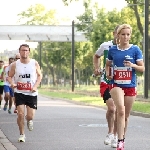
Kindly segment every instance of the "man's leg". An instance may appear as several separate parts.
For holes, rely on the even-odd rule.
[[[18,105],[17,108],[18,113],[17,114],[18,116],[17,121],[18,127],[19,125],[20,136],[18,140],[20,142],[25,142],[25,138],[24,125],[24,121],[25,109],[25,105]]]
[[[11,110],[13,102],[14,94],[13,89],[9,87],[10,98],[9,99],[9,106],[8,113],[11,114]]]
[[[0,111],[1,109],[1,103],[3,99],[3,90],[4,86],[0,86]]]
[[[24,123],[25,109],[25,105],[19,105],[18,107],[17,105],[18,114],[17,123],[19,127],[20,135],[24,135]]]
[[[5,103],[4,106],[3,110],[6,111],[7,109],[10,96],[9,92],[6,92],[4,96]]]
[[[8,103],[10,96],[9,90],[9,86],[5,85],[4,86],[4,94],[5,92],[4,97],[5,102],[3,110],[6,111],[7,109]]]
[[[115,106],[112,98],[108,98],[110,99],[106,100],[106,104],[108,109],[107,110],[106,117],[108,124],[108,133],[112,133],[113,135],[114,128],[114,124],[115,110]]]
[[[3,94],[0,94],[0,111],[1,109],[1,103],[3,98]]]
[[[107,107],[106,117],[108,125],[108,135],[107,135],[105,140],[104,143],[104,144],[108,145],[111,144],[111,143],[114,138],[114,125],[115,109],[116,109],[114,103],[113,99],[112,99],[110,94],[109,92],[109,88],[107,87],[104,92],[103,97],[104,103],[106,103]]]
[[[26,101],[27,115],[26,113],[27,126],[30,132],[31,131],[33,130],[33,120],[35,113],[36,108],[37,110],[37,96],[32,96],[27,95],[25,96],[26,98],[27,103]]]
[[[27,126],[30,132],[31,131],[33,130],[33,120],[35,113],[35,109],[31,108],[28,106],[26,106],[27,110],[26,118],[27,122]]]
[[[17,123],[19,128],[20,134],[20,136],[18,140],[20,142],[25,142],[25,138],[24,127],[24,123],[25,109],[25,102],[24,95],[20,93],[16,93],[15,96],[16,102],[17,112],[18,110],[17,117]]]

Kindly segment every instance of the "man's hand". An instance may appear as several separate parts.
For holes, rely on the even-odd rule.
[[[15,84],[11,84],[10,87],[13,88],[13,89],[17,87],[17,85]]]
[[[34,87],[31,89],[32,94],[33,93],[37,91],[37,87],[32,86]]]
[[[103,72],[99,69],[95,69],[94,71],[94,75],[97,76],[102,74]]]

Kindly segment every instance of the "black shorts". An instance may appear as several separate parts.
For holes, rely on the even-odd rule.
[[[4,90],[4,86],[1,86],[0,84],[0,94],[2,95]]]
[[[103,96],[104,103],[106,103],[106,99],[107,101],[110,97],[111,99],[111,96],[109,92],[110,92],[109,88],[107,88],[104,93]]]
[[[35,96],[25,95],[21,93],[16,93],[15,91],[15,96],[16,106],[23,105],[29,106],[30,108],[37,109],[37,96]]]

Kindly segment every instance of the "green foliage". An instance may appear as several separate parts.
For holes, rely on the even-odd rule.
[[[19,21],[21,24],[32,25],[54,25],[58,23],[58,20],[55,19],[56,11],[57,10],[49,10],[48,12],[44,6],[40,4],[36,4],[35,6],[31,6],[26,10],[22,12],[19,14],[17,15],[20,17]]]
[[[79,1],[77,0],[62,0],[65,5],[67,6],[73,1]]]
[[[141,43],[142,39],[142,35],[140,33],[138,29],[137,22],[135,15],[133,10],[127,7],[123,8],[120,12],[115,9],[111,11],[106,11],[106,9],[102,8],[99,9],[95,3],[94,9],[96,13],[95,15],[95,19],[93,19],[92,8],[91,10],[90,3],[87,7],[85,4],[86,10],[86,12],[82,15],[78,17],[79,21],[78,25],[77,26],[79,30],[86,31],[87,33],[88,39],[92,42],[93,46],[93,53],[99,46],[99,45],[105,41],[109,41],[113,39],[113,33],[114,29],[118,24],[122,24],[126,23],[130,24],[133,28],[133,32],[132,36],[131,43],[135,44],[141,47],[142,49]],[[92,20],[91,21],[90,23],[84,23],[88,20]],[[143,21],[142,15],[141,18]],[[139,10],[141,10],[140,7]]]

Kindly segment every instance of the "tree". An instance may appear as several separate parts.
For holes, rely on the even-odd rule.
[[[22,12],[19,14],[17,15],[21,18],[19,18],[19,22],[20,24],[33,25],[53,25],[58,24],[58,20],[56,18],[55,20],[56,10],[49,10],[48,12],[44,6],[40,4],[36,4],[35,6],[31,6],[26,10]]]
[[[137,25],[142,36],[143,36],[143,25],[141,21],[141,16],[140,18],[141,15],[139,14],[144,14],[144,9],[143,0],[124,0],[127,1],[128,5],[128,7],[129,7],[133,10],[137,21]]]
[[[77,0],[62,0],[64,4],[68,6],[70,2],[71,3],[73,1],[79,1]]]

